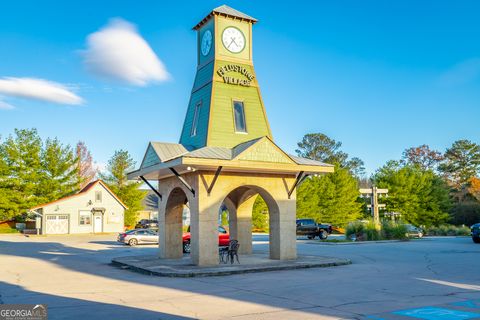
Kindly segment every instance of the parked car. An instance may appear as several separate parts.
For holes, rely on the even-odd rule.
[[[323,240],[327,239],[329,234],[331,234],[332,230],[332,226],[329,224],[317,224],[314,219],[296,219],[296,234],[299,235],[307,236],[308,239],[314,239],[315,237],[319,237],[319,239]]]
[[[136,224],[135,228],[138,229],[158,229],[158,220],[154,219],[142,219]]]
[[[158,234],[156,231],[148,229],[134,229],[118,234],[117,241],[131,246],[135,246],[138,244],[158,244]]]
[[[224,247],[229,245],[230,238],[229,234],[226,230],[226,229],[220,226],[218,228],[218,239],[219,247]],[[189,227],[187,232],[183,234],[183,252],[186,253],[190,253],[191,249],[191,240],[190,227]]]
[[[471,226],[471,236],[474,243],[480,243],[480,223],[477,223]]]
[[[405,225],[407,230],[406,236],[410,238],[410,237],[414,238],[412,237],[422,238],[424,234],[424,233],[423,229],[420,228],[410,224],[407,224]]]

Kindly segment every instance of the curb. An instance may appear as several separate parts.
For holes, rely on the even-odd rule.
[[[119,267],[123,269],[127,269],[131,271],[148,275],[164,277],[181,278],[204,277],[219,276],[223,276],[239,274],[254,273],[274,271],[290,270],[331,267],[348,265],[352,264],[352,261],[348,259],[339,259],[335,262],[315,263],[298,264],[296,265],[264,266],[254,267],[250,269],[236,270],[203,271],[193,272],[168,272],[154,271],[144,268],[131,265],[130,264],[118,261],[114,258],[111,262],[111,266]]]
[[[412,241],[411,239],[408,239],[404,240],[389,240],[369,241],[361,241],[341,242],[336,243],[334,242],[307,242],[303,244],[316,245],[354,245],[375,244],[385,244],[390,243],[407,242]]]

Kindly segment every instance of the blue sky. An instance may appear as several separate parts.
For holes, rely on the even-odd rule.
[[[0,136],[12,134],[14,128],[38,128],[42,137],[56,137],[73,145],[80,140],[85,141],[97,162],[105,164],[116,149],[127,149],[139,163],[149,141],[178,142],[196,69],[196,37],[191,28],[215,7],[225,3],[260,20],[254,27],[254,62],[275,141],[287,151],[293,153],[297,143],[305,133],[321,132],[343,143],[343,151],[364,160],[370,173],[390,159],[398,159],[405,148],[425,144],[442,151],[455,140],[465,138],[480,143],[480,21],[478,17],[480,3],[475,1],[297,1],[293,3],[273,1],[190,1],[183,2],[145,1],[27,1],[17,0],[0,3],[0,88],[13,78],[39,79],[60,85],[63,97],[59,103],[34,94],[0,93]],[[99,75],[85,61],[90,45],[88,36],[113,25],[116,17],[121,23],[134,25],[160,62],[158,73],[146,75],[141,84]]]

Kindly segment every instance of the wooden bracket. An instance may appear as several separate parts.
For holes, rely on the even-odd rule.
[[[290,199],[291,195],[296,187],[298,186],[300,182],[304,180],[307,175],[303,176],[304,172],[305,171],[301,171],[297,176],[294,184],[290,190],[288,192],[288,199]]]
[[[180,181],[193,195],[195,198],[195,191],[181,175],[173,168],[169,168],[170,170]]]
[[[213,179],[210,185],[207,190],[207,193],[210,194],[218,178],[218,177],[220,174],[223,167],[221,166],[219,166],[216,171]]]
[[[140,176],[140,177],[143,181],[144,182],[148,185],[153,192],[158,196],[160,200],[162,200],[162,196],[158,191],[158,190],[153,187],[143,176]]]

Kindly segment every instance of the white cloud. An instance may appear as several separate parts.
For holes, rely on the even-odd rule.
[[[440,78],[440,84],[448,86],[464,84],[474,80],[480,76],[480,58],[472,58],[461,62],[455,65],[449,70],[444,73]]]
[[[77,105],[83,103],[83,99],[75,94],[68,88],[62,84],[42,79],[30,78],[0,78],[0,93],[11,96],[47,101],[62,104]]]
[[[168,80],[170,77],[164,65],[156,55],[149,45],[137,31],[134,25],[122,19],[112,19],[107,26],[91,34],[87,38],[87,49],[83,52],[84,62],[88,70],[98,75],[138,86],[144,86],[151,82],[159,82]]]
[[[6,102],[0,100],[0,110],[11,110],[15,108],[14,106]]]

